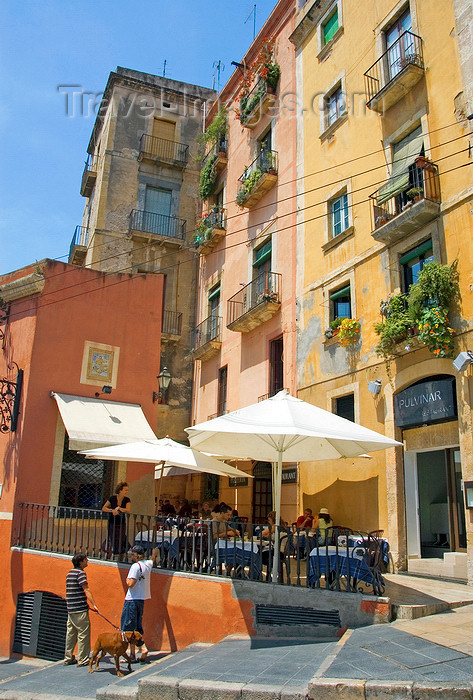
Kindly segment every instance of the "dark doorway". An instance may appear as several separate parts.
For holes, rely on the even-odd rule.
[[[273,509],[272,500],[272,467],[270,463],[266,462],[258,462],[254,465],[253,472],[253,512],[252,523],[266,523],[268,513]]]

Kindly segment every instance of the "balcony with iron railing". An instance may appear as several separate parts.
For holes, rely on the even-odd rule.
[[[239,118],[242,125],[251,129],[255,127],[260,121],[263,116],[271,111],[276,104],[277,98],[274,90],[263,78],[259,78],[250,92],[240,98],[239,110],[240,114]]]
[[[83,226],[78,225],[75,229],[70,246],[68,260],[70,264],[83,265],[87,251],[88,238],[89,234],[88,228]]]
[[[197,225],[193,240],[197,248],[198,252],[205,255],[211,252],[219,242],[226,234],[225,212],[224,208],[214,207],[207,216],[201,219]]]
[[[378,112],[383,113],[405,96],[421,79],[424,74],[424,64],[421,37],[409,31],[405,31],[364,74],[368,108]]]
[[[179,168],[184,168],[187,164],[189,156],[189,145],[182,143],[168,140],[146,134],[143,134],[140,141],[139,160],[150,160],[154,162],[161,162],[169,164]]]
[[[227,303],[227,328],[233,331],[242,332],[249,332],[272,317],[279,312],[281,305],[281,274],[272,272],[263,272],[229,299]]]
[[[213,165],[213,168],[215,168],[216,174],[219,175],[226,167],[228,162],[227,149],[227,143],[225,139],[220,139],[205,155],[201,162],[202,170],[211,158],[215,158]]]
[[[205,361],[218,354],[221,348],[221,343],[222,317],[218,316],[210,316],[197,326],[191,333],[191,340],[192,356],[194,360],[200,359],[201,361]]]
[[[133,236],[143,238],[143,234],[148,234],[144,237],[148,239],[150,235],[156,236],[178,245],[182,245],[186,235],[186,221],[175,217],[142,210],[132,210],[129,223],[129,231]]]
[[[408,183],[401,191],[397,191],[387,199],[382,195],[383,187],[378,190],[370,196],[373,202],[373,219],[372,236],[377,240],[389,244],[394,243],[422,226],[438,217],[440,212],[440,184],[438,166],[423,156],[419,156],[408,171]]]
[[[82,177],[81,184],[80,194],[85,197],[90,197],[97,178],[97,169],[98,157],[89,154],[85,165]]]
[[[163,310],[161,337],[162,342],[176,341],[180,339],[182,332],[182,313],[177,311]]]
[[[79,552],[86,554],[91,561],[128,562],[129,544],[140,545],[150,554],[153,547],[157,549],[157,572],[186,572],[188,576],[197,575],[202,583],[207,577],[231,576],[253,585],[280,584],[285,586],[291,601],[290,590],[303,587],[338,592],[383,595],[385,588],[384,574],[389,560],[389,543],[380,537],[380,532],[354,532],[349,528],[334,526],[325,530],[277,526],[270,539],[264,536],[264,525],[249,523],[245,517],[232,526],[235,534],[231,537],[220,538],[221,524],[210,520],[124,513],[120,522],[113,522],[100,510],[28,503],[19,503],[14,520],[14,530],[11,543],[19,553],[26,550],[68,558]],[[325,612],[324,623],[340,627],[339,612],[331,620]],[[305,610],[301,622],[307,624],[310,611]],[[334,598],[334,607],[341,603]]]
[[[253,206],[277,183],[278,175],[278,153],[274,151],[263,149],[250,165],[245,170],[239,179],[240,186],[239,186],[236,197],[236,202],[239,206],[249,208]]]

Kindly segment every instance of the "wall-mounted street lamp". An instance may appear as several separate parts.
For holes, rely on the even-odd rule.
[[[111,394],[112,392],[112,386],[106,385],[104,385],[101,392],[96,392],[95,394],[95,398],[98,398],[102,392],[103,395],[104,394]]]
[[[0,379],[0,433],[15,432],[17,426],[23,379],[23,370],[18,368],[18,366],[14,361],[7,365],[10,370],[16,367],[17,371],[16,379],[14,381],[7,378]]]
[[[461,372],[467,369],[473,362],[473,353],[468,350],[464,352],[460,352],[458,356],[453,360],[453,365],[457,371]]]
[[[153,392],[153,402],[166,403],[165,399],[168,388],[172,379],[172,376],[166,366],[161,371],[157,377],[159,390],[158,392]]]
[[[465,498],[465,507],[468,509],[473,509],[473,481],[464,481],[463,486]]]

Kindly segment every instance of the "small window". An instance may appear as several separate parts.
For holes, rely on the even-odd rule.
[[[270,342],[270,381],[269,392],[270,396],[273,396],[283,389],[283,336],[275,339]]]
[[[331,236],[332,238],[337,236],[349,227],[349,219],[348,198],[346,193],[343,194],[329,201],[330,209],[330,224]]]
[[[434,260],[432,244],[432,240],[430,239],[420,245],[404,254],[400,259],[400,263],[402,271],[402,275],[404,286],[404,292],[408,292],[411,285],[416,283],[420,272],[425,264]]]
[[[353,422],[355,421],[354,400],[354,394],[348,394],[348,395],[337,397],[334,402],[334,413],[340,417],[344,418]]]
[[[335,291],[330,294],[331,314],[330,320],[333,320],[337,318],[352,318],[351,307],[351,295],[350,284]]]
[[[209,290],[208,299],[209,321],[209,329],[210,339],[216,338],[219,334],[220,330],[219,323],[220,293],[220,283]]]
[[[333,92],[325,97],[325,114],[326,128],[332,125],[340,117],[346,112],[345,98],[340,84]]]
[[[323,38],[323,45],[326,45],[333,37],[339,28],[338,7],[336,7],[334,12],[322,26]]]
[[[228,366],[226,365],[220,368],[218,374],[218,389],[217,408],[217,412],[218,416],[223,415],[227,412],[227,382]]]

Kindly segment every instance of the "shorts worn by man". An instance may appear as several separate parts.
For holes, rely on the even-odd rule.
[[[71,665],[76,663],[80,666],[88,666],[90,650],[90,634],[89,605],[98,610],[88,586],[87,577],[84,570],[88,564],[87,556],[79,553],[72,558],[73,569],[66,575],[66,601],[68,614],[64,665]],[[78,644],[78,661],[73,654],[76,643]]]
[[[142,623],[144,604],[145,600],[151,598],[150,585],[151,571],[156,561],[158,550],[153,548],[151,559],[144,561],[145,550],[142,546],[136,545],[131,550],[133,563],[127,575],[126,582],[128,589],[125,598],[121,619],[121,631],[131,631],[135,630],[143,634],[143,628]],[[140,661],[145,663],[148,651],[143,641],[137,644],[141,651]],[[130,656],[134,661],[134,645],[130,645]]]

